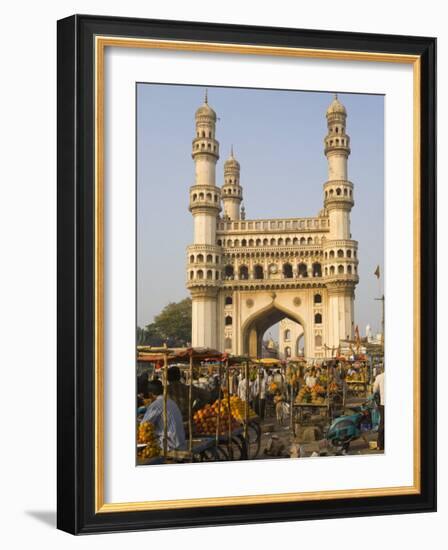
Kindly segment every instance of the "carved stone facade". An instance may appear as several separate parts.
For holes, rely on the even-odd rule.
[[[190,208],[194,221],[194,243],[187,249],[187,284],[193,300],[192,345],[210,347],[236,354],[260,356],[263,333],[274,324],[286,318],[300,324],[303,332],[304,352],[307,357],[327,357],[341,340],[354,338],[354,292],[358,279],[357,241],[353,240],[350,229],[350,213],[354,204],[353,185],[347,178],[347,160],[350,153],[350,140],[346,132],[346,110],[336,96],[326,112],[328,129],[324,151],[328,161],[328,181],[323,184],[323,207],[315,218],[260,219],[246,220],[242,214],[243,189],[240,182],[240,165],[232,152],[224,167],[224,183],[221,188],[216,185],[215,167],[219,157],[219,143],[215,140],[216,114],[206,100],[196,113],[196,136],[193,141],[192,156],[196,165],[195,183],[190,189]]]

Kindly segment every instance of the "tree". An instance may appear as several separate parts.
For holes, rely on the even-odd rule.
[[[159,346],[166,342],[168,346],[177,347],[189,346],[191,341],[192,308],[191,299],[187,298],[177,303],[169,303],[154,319],[153,323],[149,324],[145,328],[137,327],[137,345],[146,345]]]
[[[141,327],[137,327],[137,345],[141,345],[160,346],[163,344],[163,338],[158,334],[154,324],[150,324],[143,328]]]
[[[190,297],[176,303],[170,303],[163,309],[161,313],[154,318],[153,324],[159,336],[170,345],[175,346],[185,346],[191,342],[192,318],[192,305]]]

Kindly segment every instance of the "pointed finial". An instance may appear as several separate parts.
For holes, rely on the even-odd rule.
[[[205,88],[205,96],[204,101],[207,105],[208,103],[208,88]]]
[[[233,143],[231,146],[230,156],[233,158],[234,156]]]
[[[334,95],[334,99],[337,100],[338,100],[338,93],[335,93]]]

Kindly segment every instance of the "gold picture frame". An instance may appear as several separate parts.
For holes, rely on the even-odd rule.
[[[93,270],[91,298],[93,302],[92,335],[93,351],[91,364],[93,404],[91,410],[93,451],[88,462],[91,468],[89,476],[91,508],[85,516],[84,524],[76,523],[67,512],[66,496],[60,496],[59,527],[70,532],[90,532],[128,528],[135,523],[130,518],[138,512],[147,519],[140,519],[139,528],[160,527],[160,516],[152,522],[151,513],[169,511],[189,511],[190,525],[197,524],[190,518],[194,510],[234,508],[243,509],[246,516],[251,506],[268,505],[273,506],[328,502],[322,517],[331,517],[333,505],[349,500],[367,503],[365,510],[360,507],[358,513],[375,513],[375,502],[381,503],[384,497],[421,504],[426,499],[427,510],[434,506],[434,494],[428,495],[428,478],[436,474],[429,472],[428,456],[422,456],[422,418],[429,419],[427,400],[423,401],[421,384],[422,326],[429,321],[423,318],[421,309],[422,289],[422,238],[428,243],[427,225],[430,212],[422,211],[422,136],[427,137],[429,111],[422,112],[422,107],[433,92],[432,66],[428,68],[428,52],[434,50],[434,39],[426,39],[424,53],[420,42],[411,40],[400,48],[398,37],[388,37],[387,47],[380,51],[378,47],[379,38],[374,35],[363,41],[364,49],[357,49],[351,38],[342,34],[325,32],[317,33],[313,46],[305,47],[300,44],[309,40],[304,38],[303,31],[270,30],[270,36],[277,37],[280,44],[255,43],[259,37],[259,28],[241,29],[239,42],[227,40],[230,31],[235,32],[236,27],[220,25],[221,32],[216,41],[204,40],[207,33],[206,25],[198,24],[196,40],[185,39],[180,31],[177,38],[161,38],[160,34],[170,28],[170,22],[140,22],[138,37],[126,24],[127,20],[75,16],[60,22],[60,61],[75,58],[74,52],[79,48],[78,64],[83,55],[92,85],[88,101],[92,108],[89,145],[93,150],[93,170],[91,202],[93,242],[91,257]],[[330,60],[393,63],[413,65],[413,119],[414,281],[414,354],[413,377],[414,383],[413,442],[414,479],[411,486],[329,491],[236,496],[209,498],[117,503],[105,502],[104,479],[104,228],[104,131],[105,51],[109,48],[135,48],[280,57],[295,57]],[[284,45],[280,36],[282,32],[292,36],[294,44]],[[66,473],[68,462],[76,463],[76,459],[61,457],[61,467]],[[85,68],[77,66],[75,70],[78,79],[85,78]],[[87,367],[74,363],[73,379],[79,375],[79,370]],[[299,507],[291,517],[299,518],[304,508]],[[424,153],[430,157],[434,154],[433,148],[428,152],[426,146]],[[77,35],[77,44],[67,45]],[[170,526],[176,526],[176,521],[170,516]],[[67,205],[61,201],[60,208],[66,211]],[[326,40],[331,45],[327,48],[321,46]],[[222,523],[238,522],[227,518]],[[90,50],[92,60],[85,61]],[[424,158],[425,167],[432,158]],[[67,117],[67,113],[60,112],[60,117]],[[62,78],[68,79],[61,68]],[[425,335],[425,347],[429,341]],[[239,522],[245,522],[242,515]]]

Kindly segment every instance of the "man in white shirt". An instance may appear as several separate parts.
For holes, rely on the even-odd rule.
[[[380,422],[378,430],[378,436],[377,445],[380,450],[384,450],[384,440],[385,418],[385,386],[384,371],[377,375],[374,382],[373,389],[373,394],[378,393],[380,401],[379,407],[380,417]]]
[[[246,401],[246,394],[247,382],[246,378],[242,377],[241,377],[240,381],[239,381],[237,394],[239,398],[243,401]],[[249,401],[250,399],[250,386],[249,388]]]
[[[238,386],[238,396],[242,401],[246,401],[246,394],[247,380],[244,375],[243,376]],[[254,384],[253,382],[249,380],[248,383],[249,384],[248,391],[248,399],[250,406],[254,396]]]
[[[314,368],[313,368],[305,375],[304,379],[306,386],[311,389],[312,388],[316,385],[317,381],[316,373],[315,372]]]

